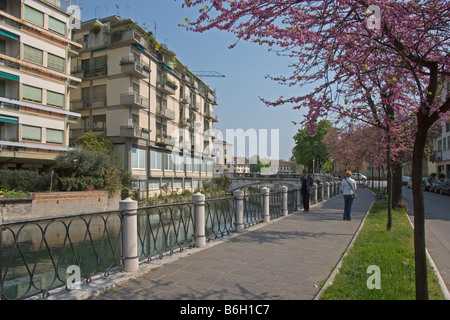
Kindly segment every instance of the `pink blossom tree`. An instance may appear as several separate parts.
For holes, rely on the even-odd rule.
[[[240,39],[268,46],[296,60],[291,76],[273,76],[275,81],[292,86],[312,86],[311,90],[304,94],[287,98],[281,97],[275,101],[265,101],[269,105],[295,104],[295,108],[306,110],[305,122],[312,130],[319,119],[335,114],[341,117],[356,116],[360,119],[370,119],[376,111],[387,107],[383,117],[388,139],[396,139],[399,131],[395,125],[396,119],[414,119],[415,129],[412,172],[414,207],[414,233],[416,280],[416,299],[428,299],[423,191],[421,187],[422,164],[426,139],[430,127],[450,109],[450,98],[441,98],[441,88],[450,75],[450,38],[450,5],[449,1],[419,0],[400,1],[380,0],[374,6],[371,1],[259,0],[238,1],[234,0],[185,0],[184,4],[189,7],[201,7],[198,19],[189,22],[188,29],[200,32],[215,28],[232,32]],[[365,95],[360,93],[361,82],[365,85]]]

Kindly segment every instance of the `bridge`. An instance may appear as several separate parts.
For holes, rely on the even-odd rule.
[[[224,173],[223,175],[229,178],[231,182],[229,189],[230,192],[240,189],[244,189],[253,186],[262,186],[273,185],[286,186],[293,190],[299,190],[301,186],[301,181],[302,174],[270,174],[248,173]],[[322,186],[323,188],[338,185],[340,180],[336,177],[322,174],[313,174],[312,176],[316,189],[318,189]]]

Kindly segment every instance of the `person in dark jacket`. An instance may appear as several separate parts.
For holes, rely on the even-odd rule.
[[[301,191],[304,211],[309,212],[310,195],[313,184],[313,180],[311,176],[309,176],[306,170],[303,170],[303,176],[301,179]]]

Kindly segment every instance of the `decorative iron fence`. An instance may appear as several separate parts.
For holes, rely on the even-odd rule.
[[[92,276],[103,273],[106,278],[112,270],[121,265],[121,227],[122,221],[121,210],[43,219],[5,223],[0,226],[0,291],[2,299],[23,299],[40,293],[45,299],[51,290],[65,285],[69,275],[68,268],[74,265],[79,267],[80,277],[89,283]]]
[[[80,281],[91,282],[94,276],[102,275],[107,278],[112,272],[127,270],[130,260],[135,260],[138,269],[138,262],[149,261],[187,248],[202,247],[205,241],[210,241],[250,227],[261,222],[266,222],[293,212],[300,208],[300,191],[283,187],[282,191],[272,192],[266,188],[262,193],[245,195],[241,190],[232,197],[205,200],[203,195],[195,194],[190,202],[152,206],[137,208],[137,203],[128,199],[121,202],[121,210],[91,213],[43,219],[11,222],[0,224],[0,298],[9,300],[22,299],[37,295],[47,298],[51,290],[65,286],[70,291],[69,280],[73,267],[78,268]],[[325,197],[319,188],[312,197],[319,201],[340,193],[333,185]],[[128,238],[130,230],[136,235],[133,241]],[[136,254],[130,254],[129,246],[136,248]]]

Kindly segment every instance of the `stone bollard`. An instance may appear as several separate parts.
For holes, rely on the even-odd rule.
[[[235,220],[236,232],[241,233],[245,230],[244,223],[244,191],[240,190],[235,190],[233,193],[234,200],[235,204],[236,213]]]
[[[137,214],[138,202],[128,198],[119,202],[119,209],[123,211],[122,216],[123,220],[122,225],[123,230],[122,251],[122,256],[123,272],[135,272],[139,270],[139,259],[137,251],[137,243],[138,239],[137,234]]]
[[[198,192],[192,196],[192,202],[194,202],[194,213],[195,231],[196,247],[200,248],[205,247],[206,243],[205,226],[205,195]]]
[[[263,201],[262,212],[263,218],[263,222],[267,223],[270,222],[270,202],[269,204],[270,199],[269,195],[270,193],[270,189],[266,187],[265,187],[261,189]]]
[[[282,216],[288,216],[288,187],[286,186],[281,186],[280,188],[282,195]]]

